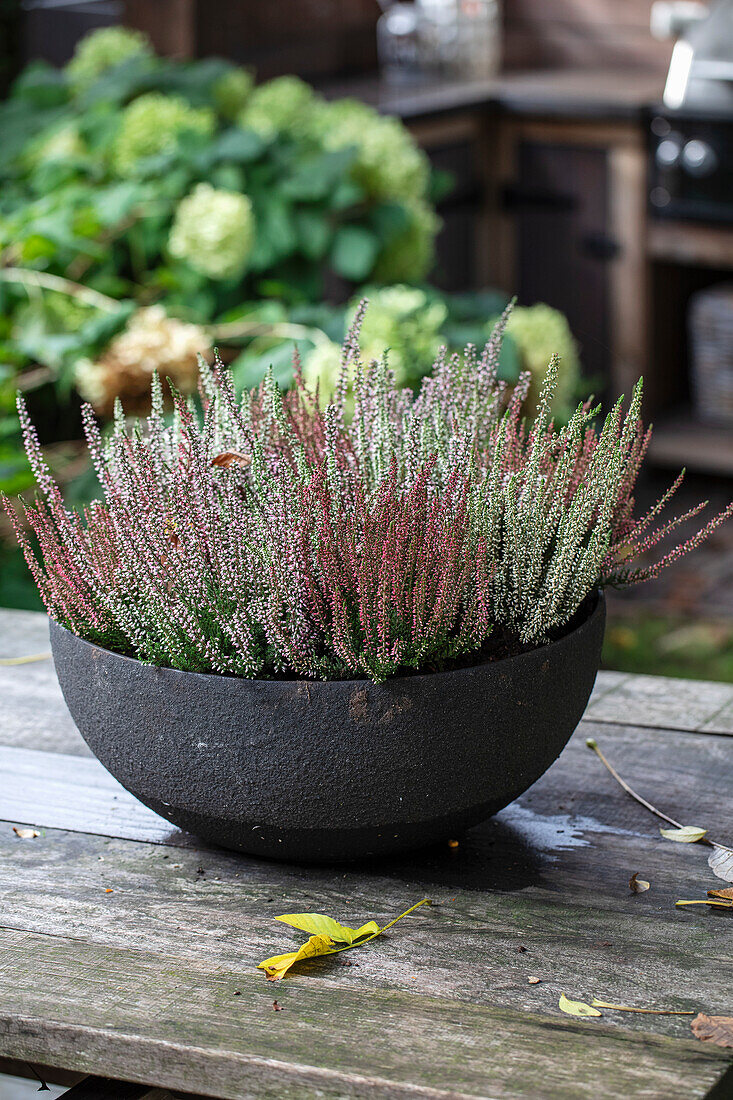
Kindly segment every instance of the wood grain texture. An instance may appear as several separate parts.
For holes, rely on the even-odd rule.
[[[94,759],[4,746],[0,745],[0,803],[3,818],[21,824],[57,828],[169,844],[187,843],[186,835],[143,805],[131,795]]]
[[[273,1012],[273,986],[257,976],[172,958],[166,961],[143,950],[101,948],[77,940],[0,931],[3,971],[0,977],[0,1044],[18,1057],[73,1061],[78,1068],[94,1068],[103,1057],[113,1075],[172,1088],[195,1088],[215,1096],[231,1098],[370,1097],[530,1097],[534,1100],[597,1097],[599,1081],[608,1100],[640,1096],[669,1100],[702,1097],[724,1070],[725,1057],[692,1041],[642,1035],[597,1024],[550,1019],[433,996],[408,994],[388,988],[358,989],[303,978],[276,987],[282,1012]],[[36,979],[31,985],[26,978],[30,964]]]
[[[600,722],[627,723],[639,726],[733,734],[733,685],[653,676],[633,675],[619,679],[609,690],[605,690],[605,680],[600,681],[600,693],[592,699],[586,711],[585,719]]]
[[[655,819],[625,795],[586,748],[579,733],[555,766],[517,803],[463,838],[457,850],[443,846],[397,859],[376,861],[353,868],[303,867],[259,861],[200,846],[174,847],[45,829],[35,840],[18,840],[9,824],[0,826],[0,924],[7,928],[72,938],[121,949],[144,943],[148,951],[245,971],[298,938],[271,920],[278,912],[323,911],[348,922],[389,918],[425,895],[440,905],[411,919],[394,935],[350,956],[356,965],[345,970],[333,959],[314,964],[316,973],[354,985],[377,983],[490,1005],[498,1002],[518,1010],[553,1011],[561,991],[615,1002],[733,1012],[733,971],[727,943],[727,915],[673,908],[677,897],[701,897],[712,883],[704,847],[674,845],[660,837]],[[683,821],[715,825],[722,838],[733,835],[733,810],[719,797],[733,773],[730,739],[608,726],[588,726],[612,759],[642,792]],[[624,1026],[682,1036],[688,1027],[684,1017],[622,1018]],[[646,895],[632,895],[627,881],[634,870],[653,883]],[[83,805],[87,794],[81,781],[72,785]],[[68,763],[82,773],[88,762],[70,757]],[[541,985],[529,986],[527,976],[541,976]],[[49,822],[53,808],[41,812]]]
[[[659,73],[660,79],[665,72],[671,55],[671,43],[654,40],[649,31],[651,0],[505,0],[503,6],[505,63],[509,68],[543,66],[565,69],[577,68],[591,70],[595,67],[611,67]]]
[[[0,744],[26,746],[54,751],[92,755],[77,730],[65,705],[55,674],[51,657],[45,660],[28,664],[0,667],[0,694],[2,714],[0,725]],[[7,658],[50,652],[47,617],[40,613],[0,609],[0,657]]]
[[[712,827],[721,839],[733,837],[733,806],[722,795],[733,782],[733,743],[725,726],[733,715],[733,688],[608,673],[600,676],[586,718],[559,760],[518,802],[449,846],[349,867],[299,866],[259,861],[208,847],[176,830],[135,801],[93,759],[5,745],[0,752],[0,1055],[192,1093],[238,1098],[403,1097],[575,1100],[599,1096],[649,1100],[702,1099],[725,1071],[727,1054],[691,1040],[688,1017],[605,1014],[599,1021],[569,1021],[556,1007],[561,992],[575,998],[733,1014],[733,971],[728,914],[673,907],[677,897],[701,897],[714,882],[701,845],[675,845],[660,838],[656,819],[626,796],[583,743],[591,734],[639,792],[682,821]],[[282,912],[323,911],[351,924],[373,918],[383,923],[426,895],[435,900],[384,937],[347,955],[318,960],[279,984],[267,983],[255,964],[303,938],[271,919]],[[632,895],[627,881],[635,870],[653,886],[643,895]],[[28,823],[40,828],[36,839],[19,840],[11,825]],[[44,703],[43,722],[52,726],[53,705]],[[38,682],[53,683],[50,664]]]

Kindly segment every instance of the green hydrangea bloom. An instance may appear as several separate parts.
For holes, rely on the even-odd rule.
[[[321,405],[325,407],[332,398],[338,381],[342,349],[337,343],[325,341],[316,345],[306,356],[302,365],[304,379],[309,388],[313,390],[318,386]]]
[[[254,130],[266,136],[270,136],[280,132],[305,132],[308,127],[308,115],[314,109],[317,99],[312,88],[298,77],[289,75],[276,78],[254,88],[244,109],[239,116],[239,122],[243,127]]]
[[[84,90],[106,71],[134,56],[144,57],[153,55],[152,45],[146,35],[139,31],[119,26],[114,26],[93,31],[80,40],[76,47],[73,57],[66,67],[66,72],[73,88],[79,92]]]
[[[237,277],[244,271],[254,242],[255,228],[251,202],[247,196],[236,192],[215,189],[209,184],[201,183],[179,203],[169,237],[168,246],[172,255],[187,262],[189,266],[212,279],[225,279]]]
[[[113,162],[118,173],[124,176],[133,174],[142,159],[173,148],[180,134],[185,131],[195,131],[205,135],[213,134],[215,126],[215,115],[208,107],[194,108],[182,98],[158,93],[149,93],[138,98],[128,105],[123,112],[121,126],[114,143]]]
[[[58,160],[66,160],[84,155],[86,148],[75,123],[67,123],[59,128],[43,133],[26,147],[23,156],[23,164],[31,169],[39,165]]]
[[[425,197],[429,180],[429,163],[424,152],[420,150],[403,124],[396,118],[381,115],[365,104],[352,99],[343,99],[317,105],[311,123],[311,131],[327,149],[338,149],[353,146],[358,150],[353,172],[354,178],[370,196],[377,198],[413,201]]]
[[[522,361],[522,369],[531,371],[532,379],[525,406],[531,416],[535,411],[548,363],[554,353],[560,356],[557,388],[552,408],[554,413],[562,419],[568,419],[576,405],[580,382],[580,365],[577,345],[565,315],[542,302],[529,307],[514,307],[506,328],[518,347]]]
[[[447,317],[447,307],[443,301],[429,298],[424,290],[403,285],[397,285],[368,290],[362,293],[369,300],[360,335],[360,344],[366,359],[379,359],[387,351],[389,365],[398,383],[403,385],[415,383],[431,368],[443,342],[440,334]],[[355,310],[359,302],[355,298],[350,307]]]
[[[362,292],[369,302],[360,333],[360,346],[363,360],[381,359],[386,352],[389,366],[399,385],[412,385],[430,370],[442,344],[441,329],[447,317],[447,308],[444,302],[430,297],[424,290],[403,285],[369,289]],[[318,345],[306,356],[303,367],[304,378],[311,388],[319,385],[321,401],[324,406],[332,399],[339,377],[341,349],[337,343],[325,342]],[[349,317],[356,311],[360,299],[355,298],[349,305]],[[347,401],[347,414],[352,403]]]
[[[374,277],[382,283],[419,282],[424,279],[432,267],[435,259],[434,241],[441,224],[440,219],[430,204],[422,199],[405,204],[408,219],[408,223],[404,230],[384,245],[375,266]]]
[[[220,116],[228,120],[234,120],[244,108],[252,92],[253,86],[253,76],[248,70],[241,68],[234,68],[217,79],[212,88],[212,96],[216,109]]]

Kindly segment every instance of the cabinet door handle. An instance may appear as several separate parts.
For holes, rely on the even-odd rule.
[[[583,256],[603,262],[607,262],[616,258],[621,251],[621,247],[617,240],[600,231],[585,234],[580,241],[579,250]]]
[[[544,209],[561,212],[571,212],[577,210],[579,206],[579,202],[575,195],[551,190],[546,188],[525,186],[517,184],[507,184],[501,191],[501,205],[506,210],[514,210],[524,208]]]

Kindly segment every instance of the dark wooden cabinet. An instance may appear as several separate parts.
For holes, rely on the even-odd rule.
[[[504,206],[515,222],[517,262],[516,292],[521,303],[545,302],[564,313],[580,346],[584,371],[595,377],[607,378],[610,374],[609,311],[609,262],[617,253],[619,246],[610,233],[608,156],[606,149],[521,139],[517,151],[517,173],[515,182],[506,188],[503,195]]]
[[[497,166],[493,179],[494,207],[490,231],[493,281],[528,304],[541,300],[565,313],[579,342],[585,373],[606,384],[607,397],[629,392],[635,380],[648,367],[648,262],[645,250],[646,216],[646,169],[643,132],[639,126],[588,121],[570,122],[502,119],[496,124]]]

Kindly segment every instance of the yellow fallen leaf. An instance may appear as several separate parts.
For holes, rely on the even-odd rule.
[[[702,839],[706,834],[708,830],[695,826],[683,826],[679,828],[669,829],[660,828],[660,832],[663,837],[669,840],[682,843],[694,843]]]
[[[649,1009],[604,1002],[594,997],[592,1004],[593,1006],[606,1009],[620,1011],[650,1014],[673,1015],[695,1015],[694,1011],[683,1010]]]
[[[633,893],[639,893],[647,891],[650,889],[650,882],[638,878],[638,872],[635,872],[631,877],[629,881],[629,887]]]
[[[375,921],[370,921],[355,930],[321,914],[289,914],[274,918],[302,930],[310,931],[313,927],[320,929],[298,951],[272,957],[259,964],[258,968],[266,970],[268,980],[280,980],[293,964],[306,958],[336,953],[362,946],[395,925],[399,921],[422,905],[432,905],[432,900],[425,898],[381,928]]]
[[[258,964],[258,968],[265,969],[268,980],[280,980],[295,963],[308,958],[320,956],[331,953],[331,949],[334,945],[333,941],[328,935],[314,935],[296,951],[274,956]]]
[[[727,909],[733,909],[733,901],[729,900],[715,900],[709,897],[708,899],[692,900],[678,900],[674,903],[676,907],[682,907],[698,905],[703,905]]]
[[[39,831],[33,828],[23,827],[19,828],[14,826],[13,831],[20,839],[32,839],[37,837],[40,835]]]
[[[378,924],[374,921],[370,921],[357,929],[350,928],[327,916],[311,913],[280,915],[275,919],[303,931],[317,935],[328,935],[334,941],[350,944],[366,935],[375,934],[380,931]]]
[[[558,1004],[560,1010],[569,1015],[580,1017],[600,1017],[602,1014],[599,1010],[583,1002],[570,1000],[565,994],[561,994]]]

